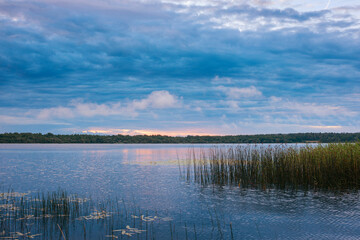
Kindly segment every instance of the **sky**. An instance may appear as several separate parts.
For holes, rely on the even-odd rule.
[[[303,1],[289,0],[116,0],[0,0],[0,132],[24,132],[70,134],[78,133],[99,134],[157,134],[177,136],[194,135],[224,135],[311,132],[360,132],[360,2],[353,0],[336,1],[332,0]]]

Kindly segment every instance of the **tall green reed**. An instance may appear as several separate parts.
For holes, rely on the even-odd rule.
[[[278,145],[265,147],[261,145],[252,145],[232,147],[214,147],[205,152],[203,150],[199,152],[192,150],[187,159],[184,175],[188,181],[193,181],[205,185],[211,184],[222,185],[236,185],[242,187],[271,188],[278,188],[283,189],[287,188],[300,189],[359,189],[360,185],[360,143],[338,143],[336,144],[296,146]]]

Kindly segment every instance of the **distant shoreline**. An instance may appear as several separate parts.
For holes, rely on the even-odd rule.
[[[178,137],[159,135],[136,135],[132,136],[128,135],[99,135],[77,134],[68,135],[47,133],[48,134],[36,133],[4,133],[0,135],[0,144],[22,143],[27,144],[42,144],[46,143],[53,144],[132,144],[248,144],[255,143],[259,144],[284,143],[327,143],[350,142],[360,142],[360,133],[300,133],[278,134],[235,135],[213,136],[194,136]]]

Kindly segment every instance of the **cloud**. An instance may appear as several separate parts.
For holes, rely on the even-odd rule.
[[[195,129],[191,128],[183,129],[168,130],[154,129],[125,129],[105,128],[91,128],[87,130],[83,130],[82,133],[100,134],[113,135],[121,134],[126,135],[156,135],[177,136],[186,136],[190,135],[195,136],[205,136],[218,135],[213,132],[213,130],[205,129]]]
[[[262,94],[255,86],[245,87],[247,88],[228,87],[223,86],[219,86],[214,89],[221,91],[226,94],[226,95],[229,99],[233,99],[250,98],[261,97],[262,95]]]
[[[270,103],[271,107],[278,112],[282,112],[286,114],[297,114],[309,116],[315,116],[324,117],[328,116],[349,117],[353,117],[359,114],[358,113],[341,106],[331,105],[327,104],[323,104],[304,102],[300,102],[285,100],[281,98],[275,97],[274,96],[270,98]]]
[[[56,107],[52,108],[42,109],[39,113],[37,117],[38,119],[42,119],[59,118],[73,118],[75,115],[72,109],[71,108],[63,107]]]
[[[225,101],[225,104],[228,105],[229,108],[233,110],[237,110],[239,107],[239,102],[231,100],[229,101]]]
[[[70,105],[74,107],[73,111],[77,114],[81,116],[92,117],[98,115],[102,116],[106,116],[120,114],[121,112],[121,103],[108,104],[104,104],[88,103],[74,101]]]
[[[328,2],[325,8],[326,9],[328,9],[330,5],[331,1],[332,0],[328,0]]]
[[[289,19],[295,20],[301,22],[303,22],[313,18],[319,18],[330,12],[324,10],[320,11],[309,11],[302,13],[292,8],[281,9],[259,8],[253,7],[249,5],[242,5],[240,6],[234,6],[224,9],[217,11],[218,14],[225,15],[231,14],[232,15],[245,15],[247,19],[262,18],[271,19],[275,18],[284,20]]]
[[[299,1],[276,1],[254,0],[250,1],[204,0],[109,1],[61,0],[32,0],[0,1],[0,106],[4,113],[3,122],[16,122],[20,132],[22,119],[27,123],[66,121],[72,128],[93,126],[93,122],[115,128],[118,124],[135,129],[157,129],[169,127],[162,125],[161,121],[208,119],[216,130],[221,116],[227,114],[226,122],[230,123],[240,118],[250,122],[263,122],[283,124],[290,121],[294,130],[299,126],[351,126],[358,130],[359,115],[358,104],[354,99],[360,92],[359,84],[360,64],[360,23],[359,6],[346,1],[331,3],[331,9],[323,11],[326,1],[304,4]],[[266,97],[274,95],[279,99],[270,100]]]
[[[215,76],[211,81],[212,84],[230,84],[232,83],[232,79],[228,77],[223,77]]]
[[[167,91],[153,91],[147,98],[140,100],[134,100],[131,107],[135,109],[139,109],[140,110],[148,108],[148,107],[156,109],[171,108],[176,108],[181,106],[181,104],[179,100],[176,96],[172,95]]]
[[[83,102],[80,100],[72,100],[68,107],[64,107],[62,106],[43,109],[39,110],[36,118],[41,119],[50,119],[54,118],[59,119],[64,119],[80,117],[108,116],[114,115],[136,117],[139,110],[163,109],[170,108],[177,108],[181,107],[181,100],[176,96],[171,94],[167,91],[163,90],[164,91],[154,91],[149,94],[145,99],[135,100],[125,103],[120,102],[104,104],[90,103]]]
[[[18,116],[0,115],[0,124],[5,125],[21,125],[19,126],[28,125],[46,124],[53,125],[67,125],[68,123],[54,121],[50,120],[33,118],[34,117]]]
[[[356,128],[347,126],[313,126],[304,124],[294,123],[284,123],[286,122],[281,123],[275,122],[259,122],[239,121],[228,123],[221,125],[221,131],[227,134],[266,134],[287,133],[310,132],[354,132]]]
[[[308,126],[310,128],[319,129],[323,130],[321,129],[341,129],[344,127],[342,126]]]

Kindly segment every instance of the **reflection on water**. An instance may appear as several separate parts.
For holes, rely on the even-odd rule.
[[[184,181],[180,176],[177,164],[159,164],[163,162],[176,163],[177,159],[184,159],[188,153],[189,148],[197,148],[206,149],[213,145],[106,145],[91,144],[55,145],[32,144],[26,145],[17,144],[11,145],[0,145],[0,185],[3,193],[10,187],[19,192],[56,191],[59,187],[71,193],[77,193],[85,197],[119,199],[156,213],[160,216],[168,216],[173,222],[183,226],[185,221],[190,226],[196,225],[199,229],[187,228],[189,236],[196,231],[198,239],[221,238],[221,234],[225,236],[230,236],[229,222],[232,224],[234,239],[307,239],[311,238],[328,239],[357,239],[360,235],[360,206],[358,193],[344,193],[340,194],[313,192],[306,193],[302,192],[245,190],[229,187],[205,187]],[[222,231],[219,238],[218,227]]]
[[[171,148],[159,149],[139,148],[137,149],[132,150],[134,151],[129,151],[129,149],[123,149],[122,152],[122,163],[127,164],[138,164],[145,165],[158,164],[169,162],[177,162],[176,160],[181,157],[181,158],[186,157],[185,153],[187,152],[187,148],[181,148],[175,149]]]

